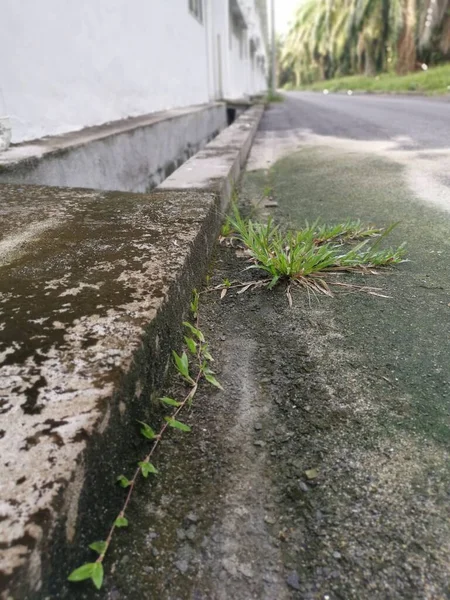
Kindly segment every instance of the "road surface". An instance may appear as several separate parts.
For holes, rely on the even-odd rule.
[[[266,118],[261,126],[262,130],[299,129],[307,129],[318,135],[334,136],[362,140],[384,140],[402,137],[409,138],[416,148],[449,148],[450,132],[450,98],[426,98],[418,96],[388,96],[331,94],[327,95],[311,92],[289,92],[284,95],[285,101],[277,113],[280,118]]]

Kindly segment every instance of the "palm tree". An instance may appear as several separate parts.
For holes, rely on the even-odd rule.
[[[438,51],[445,57],[450,58],[450,0],[419,0],[418,37],[418,52],[425,55],[431,51]]]
[[[350,0],[308,0],[297,11],[293,25],[288,33],[284,45],[281,58],[281,65],[285,68],[291,68],[295,74],[295,82],[297,86],[311,78],[328,78],[333,76],[338,66],[338,61],[345,48],[347,28],[347,6]]]
[[[286,37],[281,54],[281,67],[293,73],[296,85],[318,78],[329,78],[339,74],[360,72],[370,77],[393,66],[400,75],[416,68],[418,56],[422,57],[428,54],[434,60],[450,54],[450,0],[307,0],[297,11],[294,22]]]
[[[388,0],[355,0],[349,17],[351,25],[351,31],[356,42],[356,46],[358,58],[359,70],[364,72],[365,76],[372,76],[382,69],[385,64],[387,30],[386,7]]]

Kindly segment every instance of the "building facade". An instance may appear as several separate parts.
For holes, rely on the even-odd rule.
[[[8,58],[0,62],[0,113],[11,117],[13,143],[64,133],[125,118],[173,108],[206,103],[221,99],[237,99],[264,92],[267,87],[267,12],[264,0],[76,0],[2,0],[0,7],[0,56]]]

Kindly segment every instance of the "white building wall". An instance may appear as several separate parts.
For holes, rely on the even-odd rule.
[[[227,44],[228,36],[228,0],[205,0],[205,10],[207,17],[207,34],[210,41],[210,70],[212,73],[212,79],[214,83],[212,87],[212,94],[215,99],[219,99],[225,97],[226,84],[228,76]]]
[[[259,55],[265,57],[265,65],[267,65],[267,51],[264,40],[263,31],[255,6],[255,0],[236,0],[245,22],[245,26],[240,27],[233,23],[230,8],[231,0],[225,0],[220,4],[225,5],[225,14],[222,18],[227,25],[226,30],[226,52],[224,56],[225,63],[224,96],[228,99],[233,99],[257,94],[267,91],[267,76],[266,67],[257,64],[256,56],[252,62],[250,48],[250,39],[257,41]]]
[[[238,98],[243,92],[248,95],[252,93],[250,86],[250,66],[245,54],[248,54],[247,30],[230,27],[229,48],[229,61],[230,67],[229,71],[230,77],[228,83],[229,87],[227,96],[233,98]]]
[[[189,11],[189,0],[0,0],[0,111],[12,116],[13,142],[62,133],[101,123],[175,107],[203,103],[220,98],[236,98],[266,90],[265,74],[258,66],[252,71],[248,48],[243,57],[239,56],[239,42],[233,38],[231,51],[229,47],[229,0],[204,0],[204,23],[200,23]],[[245,35],[261,33],[252,0],[240,0],[250,25]]]

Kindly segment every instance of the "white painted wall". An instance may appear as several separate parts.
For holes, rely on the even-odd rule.
[[[246,28],[239,32],[233,27],[230,19],[229,0],[211,0],[213,13],[213,26],[216,36],[220,34],[222,51],[223,96],[227,99],[235,99],[260,93],[265,92],[267,88],[267,75],[265,70],[256,65],[256,60],[251,60],[249,44],[251,38],[259,40],[259,53],[265,56],[267,66],[267,50],[264,43],[262,28],[255,7],[255,0],[237,0],[240,6],[246,22]]]
[[[230,53],[228,41],[228,0],[205,0],[205,21],[202,25],[190,14],[187,0],[0,0],[0,84],[6,112],[12,116],[13,142],[17,142],[78,129],[119,119],[180,106],[203,103],[221,96],[235,98],[267,89],[264,74],[259,70],[252,74],[250,59],[241,60],[234,50]],[[218,34],[222,45],[221,67],[222,82],[220,87],[219,75]],[[240,0],[248,8],[255,0]]]

